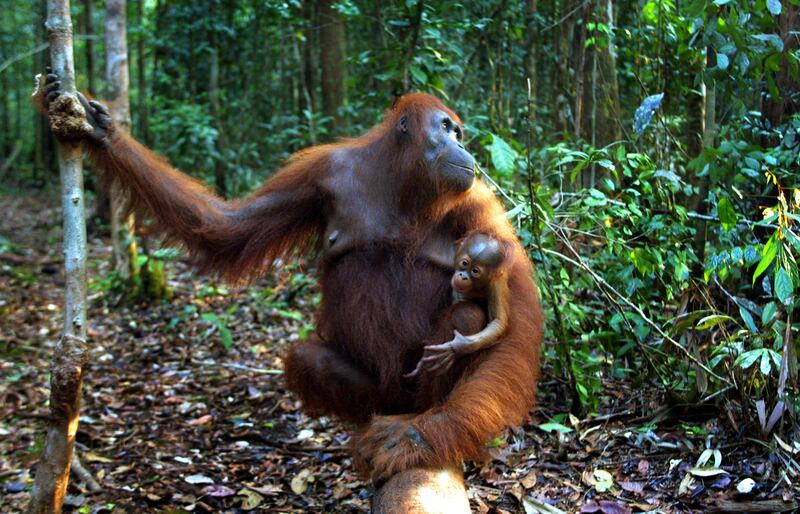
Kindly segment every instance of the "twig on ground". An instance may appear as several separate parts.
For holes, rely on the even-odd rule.
[[[231,363],[219,363],[211,361],[205,361],[193,360],[192,363],[208,366],[222,367],[266,375],[283,375],[283,370],[275,369],[257,368],[239,364]]]

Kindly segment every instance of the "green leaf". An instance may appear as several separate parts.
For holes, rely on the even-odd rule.
[[[752,333],[757,333],[758,331],[752,316],[750,312],[744,307],[739,307],[740,316],[741,316],[748,328]]]
[[[728,68],[730,62],[728,56],[724,54],[717,54],[717,68],[721,70],[724,70]]]
[[[769,11],[772,15],[777,16],[781,14],[782,8],[780,0],[767,0],[766,4]]]
[[[732,317],[724,315],[711,315],[703,318],[699,320],[695,328],[698,330],[704,330],[723,323],[729,321],[735,321]]]
[[[409,68],[412,76],[420,84],[425,84],[428,82],[428,78],[425,72],[421,69],[415,65],[411,65]]]
[[[492,133],[492,142],[490,148],[490,152],[493,165],[500,175],[505,176],[511,176],[515,169],[515,163],[518,155],[502,138]]]
[[[549,433],[556,432],[565,433],[569,433],[574,430],[562,424],[555,422],[549,422],[538,425],[538,428],[544,431]]]
[[[762,325],[766,325],[773,319],[777,312],[777,305],[773,302],[768,302],[764,307],[762,312],[761,319]]]
[[[722,225],[726,232],[735,227],[738,220],[738,216],[734,208],[732,203],[726,196],[720,199],[718,206],[718,214]]]
[[[737,357],[736,361],[734,362],[734,366],[738,366],[743,369],[747,369],[751,367],[761,356],[763,354],[762,349],[755,349],[743,353]]]
[[[791,277],[784,267],[780,267],[775,275],[774,284],[774,292],[779,301],[785,305],[788,305],[793,293],[793,285]]]
[[[760,364],[760,368],[761,373],[765,376],[769,375],[772,369],[771,361],[770,356],[767,352],[761,355]]]
[[[777,253],[776,234],[773,234],[761,250],[761,259],[753,275],[752,283],[755,284],[756,279],[766,270],[773,261]]]

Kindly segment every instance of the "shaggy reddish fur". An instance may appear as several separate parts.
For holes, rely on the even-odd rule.
[[[367,202],[400,231],[390,239],[374,238],[337,253],[327,253],[320,262],[323,302],[317,317],[317,336],[292,346],[285,359],[287,383],[313,414],[327,414],[363,424],[353,440],[354,460],[364,473],[379,479],[411,467],[457,465],[465,459],[483,458],[485,443],[508,426],[523,422],[535,399],[543,321],[529,261],[494,194],[479,180],[465,193],[449,193],[423,165],[424,125],[431,109],[444,110],[458,123],[458,117],[432,96],[415,94],[401,98],[380,124],[362,137],[300,151],[257,191],[244,200],[224,201],[197,181],[185,175],[117,129],[101,144],[90,145],[90,155],[109,181],[117,181],[128,196],[133,210],[154,217],[160,230],[184,244],[202,269],[218,273],[232,281],[247,280],[277,260],[291,257],[294,252],[319,251],[330,212],[338,201]],[[434,333],[446,341],[453,326],[468,334],[485,325],[485,314],[451,309],[450,270],[421,258],[420,247],[434,236],[454,242],[472,231],[480,231],[506,244],[510,295],[509,325],[501,340],[494,346],[465,357],[445,376],[411,381],[403,378],[414,366]],[[341,158],[349,159],[345,164],[372,175],[368,193],[344,199],[330,193],[332,170],[342,169]],[[408,117],[408,133],[396,130],[401,116]]]

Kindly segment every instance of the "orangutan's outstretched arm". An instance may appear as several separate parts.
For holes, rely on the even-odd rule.
[[[290,252],[296,247],[311,242],[321,229],[321,211],[322,197],[318,187],[318,179],[328,168],[328,158],[324,148],[313,153],[299,154],[282,170],[246,199],[227,202],[216,195],[199,181],[171,167],[165,159],[155,154],[114,125],[105,106],[80,95],[80,100],[92,129],[91,133],[79,134],[85,141],[92,161],[107,183],[117,183],[132,209],[156,220],[159,229],[185,245],[202,269],[217,272],[231,279],[241,278],[258,271],[267,263]],[[48,74],[45,99],[49,106],[56,105],[61,91],[56,75]],[[61,123],[59,109],[50,107],[51,124]]]

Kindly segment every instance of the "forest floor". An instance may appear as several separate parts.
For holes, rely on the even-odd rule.
[[[91,493],[83,482],[71,480],[66,512],[368,512],[371,489],[354,474],[347,451],[347,428],[330,420],[309,418],[286,390],[279,371],[286,346],[309,330],[317,295],[312,269],[292,268],[273,273],[248,288],[229,289],[196,274],[180,260],[167,264],[173,299],[152,306],[121,304],[109,286],[110,250],[107,237],[89,231],[90,363],[85,376],[82,412],[77,445],[83,466],[97,479],[102,489]],[[569,393],[545,366],[537,405],[528,424],[495,440],[490,463],[465,467],[469,494],[475,512],[602,512],[764,512],[792,510],[797,498],[771,442],[760,444],[739,433],[742,427],[719,409],[669,407],[653,388],[610,377],[605,383],[604,399],[595,415],[561,420],[571,432],[546,431],[540,425],[569,410]],[[35,464],[41,450],[47,411],[49,358],[62,328],[62,279],[60,212],[57,194],[0,195],[0,415],[0,512],[17,512],[27,504]],[[718,449],[705,466],[696,465],[705,448]]]

